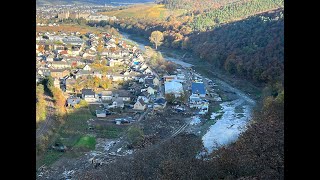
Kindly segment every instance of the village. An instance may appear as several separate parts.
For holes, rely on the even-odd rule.
[[[188,69],[176,69],[173,74],[159,74],[149,66],[141,51],[136,46],[128,44],[119,38],[107,33],[97,34],[89,33],[82,35],[77,32],[68,34],[64,33],[38,33],[36,49],[37,57],[37,71],[36,82],[40,82],[45,77],[49,76],[53,77],[54,85],[62,90],[67,100],[66,105],[71,108],[83,101],[93,105],[99,105],[96,110],[96,117],[100,119],[109,119],[109,116],[114,118],[115,110],[120,115],[129,112],[137,112],[149,109],[157,111],[165,108],[169,97],[176,99],[182,96],[187,97],[188,101],[184,101],[176,106],[176,110],[181,112],[185,110],[185,106],[199,109],[198,115],[208,113],[209,101],[205,99],[207,92],[201,76],[194,73],[191,77],[192,70]],[[125,117],[118,117],[116,123],[127,122]],[[208,84],[212,85],[212,81]]]
[[[36,42],[36,83],[40,84],[46,79],[52,79],[53,85],[62,91],[66,100],[65,105],[69,113],[76,112],[81,118],[78,123],[86,121],[86,130],[85,134],[96,137],[95,150],[83,157],[76,163],[85,162],[96,165],[114,160],[118,156],[122,156],[130,154],[135,150],[146,145],[138,145],[132,146],[127,137],[114,138],[120,136],[112,134],[120,130],[138,126],[143,129],[144,137],[153,143],[151,139],[165,140],[184,132],[195,133],[202,136],[219,117],[213,117],[209,115],[218,111],[216,104],[221,103],[222,99],[217,91],[216,84],[211,80],[203,77],[190,67],[183,66],[169,62],[151,62],[154,57],[150,57],[148,53],[139,49],[137,44],[127,41],[120,37],[107,32],[82,34],[78,32],[37,32]],[[53,145],[48,149],[63,151],[73,147],[67,143],[71,138],[64,134],[65,143]],[[89,111],[76,111],[81,107],[88,106]],[[163,63],[160,67],[156,66],[157,63]],[[141,142],[148,144],[147,140]]]

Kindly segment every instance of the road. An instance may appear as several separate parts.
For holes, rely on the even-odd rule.
[[[140,121],[145,117],[145,115],[151,111],[151,108],[148,108],[138,119],[137,121],[139,122]]]
[[[39,138],[40,137],[47,132],[49,128],[52,124],[55,119],[55,109],[52,97],[47,95],[48,94],[44,94],[45,99],[46,103],[46,112],[47,112],[45,121],[39,124],[39,128],[36,131],[36,138],[38,142]]]

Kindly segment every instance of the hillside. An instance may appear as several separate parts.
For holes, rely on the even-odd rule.
[[[224,6],[192,17],[186,10],[178,9],[169,9],[164,5],[139,5],[125,9],[105,12],[105,14],[118,16],[120,21],[112,25],[126,32],[136,34],[148,39],[151,33],[157,30],[163,32],[164,38],[163,46],[170,48],[185,50],[191,52],[201,59],[211,63],[212,69],[217,68],[240,78],[244,78],[260,85],[282,83],[283,77],[283,45],[284,41],[283,34],[283,8],[279,8],[278,4],[283,3],[283,0],[277,0],[277,4],[270,0],[252,1],[242,1]]]
[[[135,3],[139,3],[154,2],[151,0],[36,0],[36,4],[39,5],[45,5],[43,4],[54,5],[71,4],[96,4],[98,5],[111,4],[115,5],[120,4]]]
[[[180,10],[170,11],[166,9],[164,5],[156,5],[152,3],[147,3],[149,4],[144,4],[132,6],[128,8],[119,10],[115,10],[101,13],[102,14],[110,16],[115,16],[119,18],[128,18],[143,19],[146,21],[156,21],[161,20],[159,21],[164,21],[171,15],[179,16],[183,14],[185,10]]]

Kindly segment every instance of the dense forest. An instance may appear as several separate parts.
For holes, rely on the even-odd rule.
[[[273,13],[266,13],[262,15],[252,17],[245,20],[232,23],[216,28],[212,31],[203,32],[198,34],[192,34],[184,44],[183,48],[191,50],[203,59],[212,63],[212,65],[225,70],[231,74],[234,74],[261,83],[282,82],[283,78],[284,41],[284,35],[283,14],[281,10]]]
[[[222,24],[227,23],[236,19],[242,19],[251,15],[256,14],[260,12],[264,12],[266,10],[283,7],[283,0],[252,0],[247,2],[235,3],[229,4],[220,8],[216,10],[207,12],[195,17],[193,21],[190,24],[193,30],[198,31],[204,31],[208,29],[212,29],[214,27]]]
[[[173,10],[178,9],[183,9],[188,10],[189,13],[198,14],[218,8],[224,6],[228,4],[240,2],[245,2],[242,0],[156,0],[155,2],[159,4],[164,4],[166,8]]]
[[[272,97],[266,98],[263,103],[261,109],[256,111],[251,124],[247,131],[242,134],[236,142],[228,146],[215,151],[210,157],[205,160],[195,158],[202,143],[200,138],[195,135],[187,134],[183,134],[167,141],[165,141],[154,147],[140,150],[130,159],[126,158],[120,159],[115,162],[101,167],[103,169],[89,171],[80,176],[84,179],[184,179],[240,179],[244,180],[249,179],[284,179],[284,120],[284,95],[282,91],[276,98]]]
[[[283,79],[284,40],[284,22],[283,9],[279,9],[273,11],[253,16],[243,20],[217,26],[213,29],[202,32],[195,31],[189,26],[190,22],[182,23],[171,16],[167,22],[160,23],[147,21],[142,21],[136,22],[131,19],[123,20],[112,24],[118,28],[130,33],[138,34],[148,39],[153,31],[160,30],[164,35],[164,41],[163,46],[179,49],[183,49],[192,52],[202,59],[212,63],[212,66],[222,69],[231,74],[251,80],[257,84],[282,83]]]

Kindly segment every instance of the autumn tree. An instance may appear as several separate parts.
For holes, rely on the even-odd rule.
[[[149,37],[150,42],[154,44],[155,44],[157,50],[157,47],[161,45],[163,40],[164,40],[164,37],[162,32],[158,31],[154,31],[150,34],[152,35]]]

